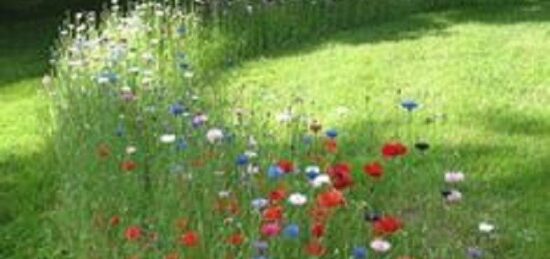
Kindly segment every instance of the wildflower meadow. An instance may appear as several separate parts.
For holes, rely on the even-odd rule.
[[[550,127],[550,5],[544,1],[420,0],[361,1],[357,0],[213,1],[131,1],[123,3],[113,0],[100,11],[72,11],[59,26],[44,75],[32,82],[37,85],[37,125],[46,151],[37,159],[30,159],[43,180],[22,192],[36,200],[21,200],[27,204],[40,204],[41,209],[25,219],[20,208],[0,239],[6,258],[178,258],[212,259],[247,258],[354,258],[548,258],[548,202]]]

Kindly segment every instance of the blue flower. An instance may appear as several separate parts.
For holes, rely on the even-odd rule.
[[[121,124],[119,124],[117,128],[115,134],[117,135],[115,136],[122,137],[124,135],[125,129],[124,131],[124,126]]]
[[[187,28],[186,30],[185,26],[180,26],[177,30],[178,35],[183,36],[185,36],[187,32]]]
[[[239,155],[236,160],[236,164],[240,166],[243,166],[247,165],[249,161],[249,157],[247,155],[243,154],[241,155]]]
[[[107,82],[113,84],[117,82],[118,80],[118,76],[116,73],[112,72],[103,72],[98,76],[98,80],[101,84],[101,82]]]
[[[326,131],[326,136],[332,139],[336,138],[338,136],[338,132],[334,129],[329,129],[331,130]]]
[[[313,181],[316,177],[320,175],[320,168],[317,166],[307,166],[305,170],[306,175],[310,181]]]
[[[289,224],[291,225],[286,226],[283,231],[284,236],[288,237],[289,238],[294,239],[298,238],[300,233],[300,229],[298,225],[294,224]]]
[[[280,178],[283,174],[283,171],[279,166],[273,165],[269,167],[267,171],[268,178],[272,179],[276,179]]]
[[[366,248],[362,247],[355,247],[353,250],[353,258],[356,259],[365,259],[367,258],[368,252]]]
[[[303,141],[305,145],[309,145],[313,143],[313,137],[310,135],[305,135],[303,139]]]
[[[188,145],[186,141],[182,138],[181,138],[177,140],[176,145],[178,151],[183,151],[187,149]]]
[[[406,109],[407,111],[411,112],[418,108],[419,104],[416,102],[412,100],[406,100],[401,103],[402,108]]]
[[[267,250],[269,246],[269,244],[265,241],[258,240],[253,243],[253,247],[258,251],[256,252],[260,255],[263,255],[267,253]]]
[[[184,106],[179,103],[176,103],[172,105],[171,104],[170,111],[174,116],[178,116],[182,115],[185,111],[186,110]]]

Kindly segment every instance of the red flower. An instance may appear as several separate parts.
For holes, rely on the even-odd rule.
[[[235,233],[228,237],[229,238],[225,241],[229,244],[233,245],[238,246],[244,243],[245,241],[245,237],[243,234],[239,233]]]
[[[381,235],[389,235],[394,233],[399,230],[403,227],[403,224],[396,218],[389,216],[385,216],[380,219],[376,221],[373,223],[374,231],[376,234]]]
[[[279,221],[282,219],[283,215],[283,208],[280,206],[274,206],[272,207],[266,208],[264,212],[263,213],[263,217],[265,221]]]
[[[323,224],[319,223],[316,223],[312,226],[311,231],[312,235],[317,238],[318,238],[322,237],[325,233],[325,226]]]
[[[330,190],[330,191],[323,193],[319,194],[317,198],[317,204],[321,207],[330,208],[339,206],[344,204],[345,203],[345,199],[343,195],[340,191],[336,190]]]
[[[337,153],[338,149],[338,145],[336,140],[334,139],[327,139],[325,142],[325,148],[327,152],[332,153]]]
[[[342,163],[333,166],[329,168],[327,172],[331,179],[333,186],[337,189],[341,190],[350,187],[353,183],[353,181],[351,173],[351,168],[348,164]]]
[[[180,241],[181,244],[187,247],[194,247],[198,245],[200,240],[198,233],[193,231],[189,231],[187,232],[181,236]]]
[[[115,227],[119,225],[120,221],[120,217],[117,215],[113,216],[112,216],[110,220],[110,225],[113,227]]]
[[[135,241],[139,239],[141,237],[142,233],[141,229],[137,226],[131,226],[127,228],[125,232],[125,236],[128,241]]]
[[[130,160],[126,160],[122,162],[121,167],[122,170],[127,172],[135,170],[137,167],[137,165],[134,161]]]
[[[403,156],[407,154],[408,150],[406,146],[398,142],[393,142],[395,143],[388,143],[383,146],[382,150],[382,154],[387,158],[394,158],[398,156]]]
[[[363,171],[368,175],[375,178],[380,178],[383,174],[384,170],[382,166],[379,162],[374,162],[364,166]]]
[[[270,193],[269,198],[272,203],[276,203],[285,199],[287,194],[284,188],[281,187],[275,190]]]
[[[326,248],[321,244],[317,241],[311,241],[306,247],[306,253],[311,256],[323,256],[326,252]]]
[[[294,172],[294,166],[292,161],[286,160],[280,160],[277,164],[278,167],[285,173],[289,173]]]

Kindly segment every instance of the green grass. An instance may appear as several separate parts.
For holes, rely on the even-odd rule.
[[[51,157],[47,150],[48,146],[41,114],[46,107],[44,100],[37,94],[42,75],[46,72],[47,63],[49,56],[49,47],[52,42],[55,30],[56,19],[42,19],[34,21],[5,22],[0,25],[0,91],[0,242],[0,257],[7,258],[15,254],[25,254],[25,250],[37,251],[33,247],[44,234],[40,229],[41,225],[39,216],[45,209],[51,205],[50,196],[54,191],[49,185],[53,178],[48,171],[48,165]],[[35,253],[30,251],[27,256]]]
[[[275,110],[282,111],[297,96],[305,99],[307,111],[343,132],[345,138],[358,140],[343,146],[350,151],[341,157],[348,161],[360,161],[376,152],[372,146],[365,146],[372,137],[377,142],[398,136],[410,143],[420,139],[428,140],[434,148],[426,158],[415,158],[414,183],[389,192],[412,197],[413,203],[408,199],[391,198],[391,208],[403,211],[408,208],[415,212],[414,219],[409,225],[411,233],[421,233],[424,226],[431,229],[427,234],[416,236],[440,253],[422,257],[445,257],[445,246],[458,258],[455,250],[472,243],[476,223],[484,219],[491,219],[497,224],[499,236],[489,243],[495,258],[546,258],[548,251],[550,207],[546,201],[550,198],[548,174],[550,145],[550,56],[543,54],[550,51],[550,4],[498,9],[469,9],[417,15],[372,27],[339,33],[300,49],[275,53],[257,61],[251,61],[227,74],[226,83],[236,94],[231,96],[235,101],[260,113]],[[438,181],[443,171],[453,168],[467,172],[469,179],[464,204],[449,211],[442,210],[433,199],[442,186]],[[422,103],[422,108],[412,115],[412,126],[407,126],[407,118],[397,104],[408,97]],[[434,114],[446,114],[447,120],[428,125],[423,121]],[[349,107],[350,115],[342,118],[336,111],[340,106]],[[268,94],[287,97],[269,99]],[[251,106],[245,100],[253,100]]]
[[[302,109],[320,119],[326,127],[336,127],[341,133],[341,152],[336,159],[353,163],[356,167],[376,157],[380,144],[389,139],[398,138],[409,144],[424,138],[433,145],[427,155],[413,153],[405,164],[388,165],[388,179],[373,197],[366,199],[370,204],[405,219],[406,228],[394,244],[403,244],[396,250],[423,258],[462,258],[465,247],[478,245],[487,250],[489,258],[545,258],[549,252],[548,203],[550,178],[547,174],[550,137],[550,56],[550,4],[541,4],[521,7],[486,9],[469,9],[416,15],[351,31],[341,32],[291,50],[285,50],[248,62],[224,75],[220,80],[227,89],[231,100],[239,106],[253,109],[259,114],[281,111],[299,97],[305,100]],[[39,35],[42,21],[2,26],[0,66],[7,68],[0,71],[0,254],[19,258],[60,256],[48,244],[52,229],[43,222],[51,211],[55,177],[48,174],[54,160],[50,158],[51,147],[42,130],[47,127],[37,114],[47,106],[35,92],[46,66],[49,35]],[[52,240],[60,247],[67,246],[76,254],[88,254],[88,243],[103,234],[94,227],[72,228],[68,226],[90,223],[84,220],[98,216],[84,200],[76,200],[73,208],[85,208],[68,218],[82,217],[81,221],[67,222],[63,231],[93,229],[68,243],[63,239]],[[340,247],[347,242],[368,242],[355,228],[367,231],[359,215],[350,209],[339,215],[337,222],[347,221],[346,225],[330,225],[334,246]],[[453,169],[465,171],[468,180],[461,186],[465,196],[463,204],[447,209],[442,204],[439,192],[443,187],[442,172]],[[169,214],[166,219],[180,214],[169,206],[180,205],[171,191],[157,193],[153,198],[164,201],[158,210]],[[108,168],[105,174],[128,185],[124,189],[115,186],[122,200],[131,200],[140,188],[122,176],[112,176]],[[91,204],[96,208],[109,209],[120,202],[111,199],[112,193],[82,193],[77,190],[75,197],[103,198],[106,202]],[[100,187],[112,186],[101,178],[83,174],[98,168],[82,168],[75,171],[90,181],[84,188],[107,191]],[[489,220],[497,225],[496,235],[486,239],[480,238],[475,228],[481,220]],[[413,98],[421,103],[422,108],[409,117],[397,104],[404,98]],[[94,148],[94,141],[109,138],[98,133],[90,136],[87,145]],[[270,154],[289,149],[286,145],[276,143]],[[67,162],[77,168],[87,164],[68,158]],[[344,117],[338,114],[338,107],[347,107],[350,113]],[[361,193],[355,191],[349,196],[357,201],[363,198]],[[162,222],[160,229],[169,229],[171,223]],[[435,123],[426,124],[425,119],[435,117]],[[277,126],[271,125],[266,131],[278,131]],[[139,206],[129,206],[137,215]],[[116,148],[124,148],[125,143],[118,143]],[[245,231],[255,232],[253,227]]]

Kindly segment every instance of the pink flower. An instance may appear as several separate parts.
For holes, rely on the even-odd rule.
[[[269,237],[273,237],[277,236],[280,232],[281,230],[281,226],[277,223],[267,223],[263,225],[262,224],[261,231],[262,235]]]

